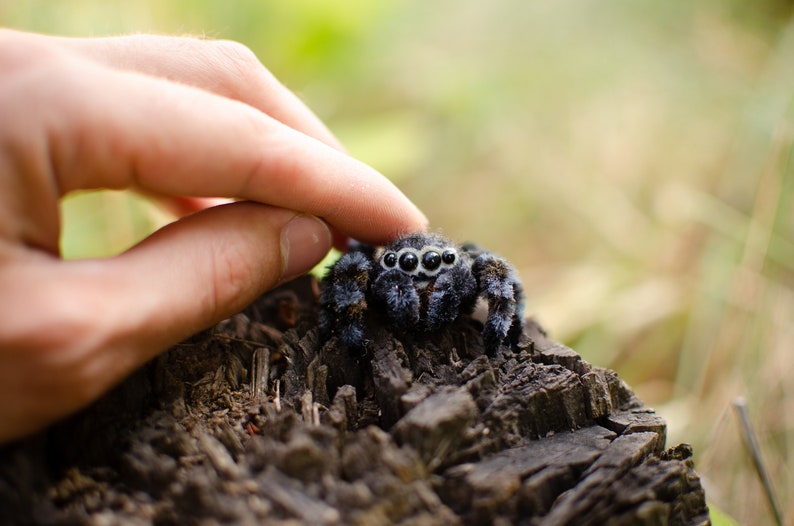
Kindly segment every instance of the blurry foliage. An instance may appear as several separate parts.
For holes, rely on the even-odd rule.
[[[38,0],[0,3],[0,23],[24,29],[79,36],[140,32],[201,35],[242,41],[334,129],[352,153],[389,175],[430,216],[433,225],[454,238],[474,240],[508,257],[519,269],[528,293],[528,310],[593,363],[617,369],[645,400],[655,404],[670,423],[671,442],[692,441],[711,500],[727,514],[748,525],[771,519],[728,407],[734,396],[747,397],[780,497],[794,493],[794,470],[785,470],[794,449],[794,389],[787,376],[794,371],[794,236],[792,143],[794,139],[794,33],[790,3],[728,1],[676,2],[564,0],[553,2],[442,0],[437,2],[354,0],[140,1]],[[123,250],[167,219],[141,200],[116,192],[67,199],[63,250],[70,257],[105,255]],[[794,521],[794,504],[787,503],[787,518]]]

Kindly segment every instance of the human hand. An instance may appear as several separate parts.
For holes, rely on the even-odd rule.
[[[317,119],[240,44],[180,38],[138,36],[100,39],[67,39],[0,30],[0,439],[0,443],[28,434],[90,403],[163,349],[238,311],[263,292],[314,267],[341,234],[372,243],[386,242],[397,233],[425,228],[426,218],[383,176],[339,151],[339,144]],[[167,226],[123,254],[103,260],[62,261],[59,256],[59,199],[70,191],[90,188],[132,188],[158,196],[183,212],[198,211]],[[204,209],[203,197],[225,197],[247,200]]]

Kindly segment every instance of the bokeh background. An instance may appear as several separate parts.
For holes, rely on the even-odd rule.
[[[435,227],[458,240],[473,240],[509,258],[519,270],[528,294],[528,310],[545,324],[553,337],[570,345],[592,363],[614,369],[670,422],[669,444],[691,442],[718,523],[765,524],[773,519],[741,437],[731,402],[743,396],[789,525],[794,523],[794,469],[787,469],[794,451],[794,233],[792,158],[794,135],[794,29],[789,2],[766,0],[641,1],[411,0],[240,0],[236,1],[0,0],[0,25],[72,36],[149,32],[233,39],[246,43],[279,78],[302,97],[356,155],[389,176],[426,212]],[[63,253],[68,257],[104,256],[123,250],[170,218],[139,198],[119,191],[74,195],[64,203]]]

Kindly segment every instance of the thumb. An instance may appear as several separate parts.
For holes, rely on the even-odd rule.
[[[186,217],[157,232],[127,252],[106,262],[106,278],[113,282],[114,298],[127,319],[135,312],[127,337],[136,339],[135,333],[152,332],[163,335],[166,346],[239,311],[265,291],[308,271],[321,260],[331,247],[332,237],[329,227],[319,218],[252,202],[240,202],[210,208]]]
[[[0,286],[15,308],[1,309],[3,320],[0,332],[0,399],[20,402],[0,408],[0,442],[33,431],[88,404],[162,350],[236,312],[269,288],[308,271],[329,251],[333,238],[327,225],[318,218],[275,207],[249,202],[239,202],[203,210],[166,226],[124,254],[104,260],[63,261],[37,255],[0,267]]]

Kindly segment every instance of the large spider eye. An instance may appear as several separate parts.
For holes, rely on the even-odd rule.
[[[454,263],[456,259],[456,255],[455,251],[451,250],[445,250],[442,255],[441,258],[445,264],[452,264]]]
[[[397,261],[397,256],[396,254],[392,252],[387,252],[383,257],[383,262],[387,267],[392,268],[396,265]]]
[[[427,251],[422,257],[422,265],[425,269],[430,270],[434,270],[438,268],[441,264],[442,256],[438,252],[432,251]]]
[[[399,257],[399,263],[400,267],[403,271],[410,272],[416,269],[419,262],[418,257],[414,253],[410,252],[406,252]]]

